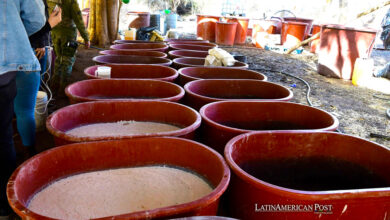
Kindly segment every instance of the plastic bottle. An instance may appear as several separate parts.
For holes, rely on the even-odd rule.
[[[137,30],[134,28],[130,28],[130,29],[125,31],[125,40],[136,40],[136,34]]]

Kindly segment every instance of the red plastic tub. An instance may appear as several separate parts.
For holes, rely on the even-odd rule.
[[[310,43],[310,52],[315,53],[317,53],[319,48],[320,41],[320,37],[317,38],[311,42]],[[312,31],[312,35],[319,33],[321,30],[321,25],[313,25]]]
[[[185,44],[170,44],[169,46],[171,50],[189,50],[204,51],[208,51],[208,50],[216,47],[216,45],[207,45],[209,46],[203,45]]]
[[[205,58],[177,58],[173,60],[173,66],[178,69],[186,67],[200,67],[204,66],[205,60]],[[247,69],[248,67],[248,65],[247,64],[242,62],[236,61],[234,65],[234,66],[225,67],[228,68],[243,69]],[[214,67],[209,67],[212,68]]]
[[[209,181],[215,188],[211,193],[197,200],[191,202],[168,207],[107,217],[98,219],[171,219],[177,217],[200,215],[216,215],[220,198],[228,186],[230,175],[230,171],[223,158],[217,153],[206,146],[190,140],[170,137],[159,137],[157,138],[140,138],[128,140],[107,141],[80,143],[54,148],[41,153],[31,158],[16,169],[10,179],[7,189],[8,198],[12,209],[23,219],[52,219],[34,213],[27,208],[27,204],[34,194],[52,182],[68,176],[85,172],[138,166],[165,165],[180,167],[194,171]]]
[[[220,18],[220,16],[201,15],[197,15],[197,37],[201,37],[203,40],[207,40],[211,42],[215,42],[216,24],[216,22],[218,22]]]
[[[201,80],[191,81],[184,86],[186,93],[184,101],[186,105],[198,110],[205,105],[212,102],[232,100],[240,100],[263,101],[288,101],[292,99],[293,93],[285,87],[274,83],[257,80],[241,79],[203,79]]]
[[[252,70],[238,69],[232,69],[224,67],[216,67],[212,68],[206,67],[187,67],[179,70],[179,79],[180,85],[184,86],[187,83],[191,81],[203,79],[251,79],[256,80],[267,81],[267,77],[263,74]]]
[[[200,40],[184,40],[178,39],[175,41],[169,41],[166,43],[171,44],[189,44],[193,45],[191,44],[200,45],[205,45],[212,44],[208,41]]]
[[[153,57],[147,56],[141,56],[121,55],[102,55],[98,56],[94,56],[93,61],[97,64],[153,64],[157,65],[170,66],[172,63],[172,61],[166,58]]]
[[[369,141],[355,137],[331,132],[255,132],[236,137],[227,144],[225,150],[225,157],[233,172],[232,179],[229,189],[229,213],[236,218],[249,220],[266,219],[343,219],[347,220],[364,219],[388,219],[388,212],[390,208],[390,175],[388,171],[390,164],[390,149]],[[290,209],[283,212],[273,209],[278,205]],[[295,176],[284,183],[279,184],[291,176]],[[264,175],[263,170],[272,175]],[[379,182],[372,180],[376,179],[383,179]],[[277,177],[272,176],[273,171]]]
[[[165,42],[171,43],[176,42],[196,42],[209,43],[209,41],[208,40],[194,39],[185,39],[181,38],[177,39],[172,38],[169,38],[165,39]]]
[[[166,66],[156,65],[131,64],[130,64],[107,64],[103,66],[111,66],[111,78],[128,79],[153,79],[172,82],[178,77],[178,72],[174,69]],[[95,73],[99,65],[97,65],[86,68],[83,73],[90,79],[100,79]]]
[[[213,43],[205,42],[201,42],[185,41],[177,41],[173,42],[168,42],[168,45],[187,45],[200,46],[204,46],[217,47],[217,44]]]
[[[161,101],[99,101],[95,102],[86,102],[68,106],[54,112],[47,118],[46,125],[47,129],[54,137],[57,146],[71,143],[93,141],[126,139],[139,137],[172,136],[181,137],[190,139],[194,138],[195,130],[200,126],[201,120],[199,113],[188,107],[177,103]],[[87,124],[123,121],[131,121],[129,120],[140,121],[148,121],[172,124],[182,128],[178,130],[169,132],[161,132],[149,134],[120,136],[92,137],[78,137],[65,133],[70,129]]]
[[[307,27],[305,31],[305,38],[309,35],[312,27],[313,19],[302,18],[296,17],[283,17],[283,20],[286,21],[299,22],[308,24],[307,25]]]
[[[249,18],[239,17],[232,17],[227,19],[228,22],[233,22],[237,23],[236,32],[234,40],[234,44],[245,44],[247,35],[249,22]]]
[[[111,44],[110,49],[117,50],[124,50],[143,51],[154,51],[167,52],[169,47],[164,43],[130,43],[126,44],[120,44],[112,45]]]
[[[293,44],[296,45],[295,44],[304,40],[306,35],[307,23],[288,21],[287,22],[283,22],[282,26],[281,41],[282,44],[286,43],[286,41],[292,41]]]
[[[65,93],[68,97],[71,104],[90,101],[125,100],[145,100],[178,102],[184,95],[184,89],[175,84],[158,80],[154,80],[134,79],[130,80],[116,79],[104,79],[100,80],[96,79],[85,80],[74,83],[70,85],[65,89]]]
[[[99,54],[104,55],[124,55],[141,56],[146,56],[153,57],[166,58],[167,56],[167,54],[162,52],[156,51],[134,51],[116,50],[103,50],[105,51],[100,51]]]
[[[318,73],[322,75],[344,79],[352,79],[352,75],[356,59],[358,58],[369,57],[373,48],[377,30],[369,29],[356,29],[338,25],[323,25],[321,29],[320,40],[320,48],[318,52]]]
[[[333,131],[337,129],[339,122],[335,117],[324,111],[316,108],[294,103],[286,102],[271,102],[265,101],[261,102],[251,101],[226,101],[210,103],[201,108],[200,113],[203,119],[201,132],[204,143],[222,153],[227,142],[232,138],[240,134],[261,130],[265,131],[286,130],[292,130],[296,131],[300,130],[321,131]]]
[[[232,46],[234,44],[235,40],[236,33],[237,27],[237,23],[233,22],[228,23],[226,22],[217,22],[216,29],[216,43],[222,45]]]
[[[173,50],[169,52],[168,53],[168,54],[171,59],[180,58],[188,57],[203,58],[207,57],[208,53],[207,51],[203,51],[189,50]]]
[[[115,39],[114,44],[122,44],[137,43],[158,43],[160,44],[164,42],[155,41],[139,40],[116,40]]]

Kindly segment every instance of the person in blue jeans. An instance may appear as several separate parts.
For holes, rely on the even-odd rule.
[[[35,147],[35,120],[34,115],[36,98],[40,83],[41,72],[47,71],[43,68],[47,59],[43,59],[46,52],[45,47],[50,46],[50,30],[60,22],[61,22],[61,9],[58,7],[49,17],[47,4],[45,0],[40,0],[45,6],[45,15],[47,19],[46,23],[40,30],[29,37],[31,46],[35,52],[38,59],[39,59],[41,66],[41,71],[32,72],[18,71],[16,77],[17,94],[14,102],[14,106],[17,122],[17,128],[22,140],[23,145],[26,147],[27,153],[25,157],[33,156],[36,152]]]
[[[44,5],[41,0],[1,0],[0,3],[0,92],[0,183],[0,220],[5,220],[9,219],[10,209],[6,195],[6,187],[9,177],[16,167],[15,158],[15,153],[12,136],[13,134],[12,128],[13,108],[13,102],[16,95],[16,71],[40,71],[40,66],[39,62],[31,48],[28,37],[41,29],[44,25],[46,21],[44,10]]]

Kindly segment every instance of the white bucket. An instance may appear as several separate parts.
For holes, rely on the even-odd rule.
[[[98,66],[97,70],[97,74],[94,75],[98,75],[96,76],[103,78],[110,78],[111,76],[111,67],[103,66]]]
[[[46,119],[48,115],[48,111],[47,106],[48,98],[46,92],[40,91],[39,90],[37,96],[36,100],[35,111],[34,113],[35,117],[36,131],[41,131],[45,129],[45,125]]]

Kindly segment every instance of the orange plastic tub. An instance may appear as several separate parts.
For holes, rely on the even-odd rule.
[[[292,40],[294,44],[300,42],[304,40],[306,35],[306,30],[308,25],[309,24],[300,22],[286,21],[288,22],[283,22],[282,26],[281,39],[281,43],[283,44],[288,40]]]
[[[156,138],[140,138],[128,140],[107,141],[80,143],[53,148],[39,154],[28,160],[15,170],[8,183],[7,191],[9,202],[14,211],[23,219],[37,220],[46,219],[52,219],[30,211],[27,207],[32,196],[44,187],[58,179],[85,172],[104,170],[128,167],[158,165],[165,165],[184,168],[196,172],[207,180],[214,186],[214,190],[209,194],[194,201],[182,204],[150,210],[124,214],[117,216],[108,216],[100,219],[106,220],[111,219],[170,219],[180,217],[199,215],[216,215],[220,198],[227,188],[230,177],[230,171],[222,156],[206,146],[190,140],[170,137],[160,137]]]
[[[228,18],[228,22],[233,22],[237,23],[236,32],[235,37],[234,44],[245,44],[247,35],[249,22],[249,18],[239,17],[230,17],[232,18]]]
[[[178,102],[184,95],[184,89],[175,84],[158,80],[154,80],[134,79],[130,80],[116,79],[104,79],[100,80],[96,79],[85,80],[74,83],[70,85],[65,89],[65,93],[68,97],[71,104],[90,101],[125,100],[141,100],[164,101]]]
[[[220,18],[220,16],[202,15],[197,15],[197,37],[199,37],[203,39],[203,40],[207,40],[211,42],[215,42],[216,22],[218,22]]]
[[[237,27],[238,26],[236,22],[217,22],[216,31],[216,43],[222,45],[232,46],[234,44],[235,40],[236,33]]]

